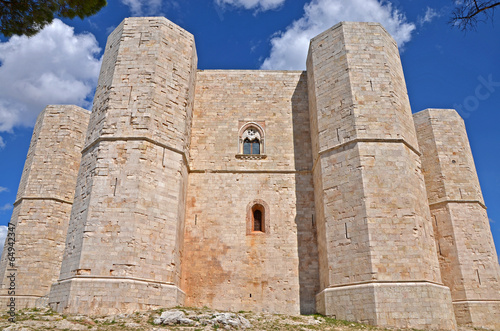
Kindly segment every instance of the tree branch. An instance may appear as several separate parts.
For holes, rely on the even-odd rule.
[[[465,31],[469,29],[475,29],[478,21],[485,21],[489,19],[493,19],[493,16],[495,7],[500,6],[500,1],[486,0],[462,0],[461,4],[457,4],[452,14],[449,22],[452,26],[456,26],[462,30]],[[482,13],[484,16],[482,17],[478,16]],[[455,2],[456,4],[456,0],[449,0]]]
[[[467,15],[463,16],[457,16],[453,19],[456,20],[465,20],[470,19],[474,17],[480,13],[493,8],[500,5],[500,2],[495,3],[488,6],[483,7],[479,7],[476,1],[477,0],[474,0],[474,5],[475,3],[476,10],[471,13],[469,10],[469,13]]]

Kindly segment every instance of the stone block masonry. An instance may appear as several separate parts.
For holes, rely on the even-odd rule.
[[[180,289],[181,253],[183,244],[185,201],[188,171],[187,167],[197,60],[193,36],[164,18],[131,18],[125,20],[109,37],[95,98],[80,169],[59,281],[53,286],[49,300],[50,306],[61,312],[76,313],[83,311],[92,314],[105,314],[179,304],[184,303],[184,293]]]
[[[452,110],[428,110],[412,116],[397,44],[379,23],[342,22],[312,39],[307,60],[307,71],[198,70],[194,36],[162,17],[125,19],[108,38],[90,120],[86,111],[72,106],[50,106],[42,113],[36,125],[12,218],[18,240],[19,300],[25,306],[39,305],[50,289],[49,305],[58,312],[93,315],[103,315],[182,305],[237,311],[246,310],[293,314],[321,313],[341,319],[364,322],[384,327],[455,330],[458,324],[499,329],[500,270],[463,121]],[[3,252],[0,268],[3,283],[0,301],[5,303],[7,250]]]
[[[14,252],[16,269],[15,292],[16,308],[34,307],[37,301],[48,294],[52,283],[56,281],[59,275],[69,219],[74,195],[77,174],[90,114],[87,110],[74,106],[49,106],[38,115],[17,195],[11,222],[15,227],[15,237]],[[12,295],[8,295],[9,281],[6,277],[11,273],[6,254],[3,254],[0,266],[0,275],[2,284],[0,291],[0,304],[4,307]]]
[[[422,163],[436,238],[439,260],[444,284],[450,288],[456,317],[459,324],[495,329],[500,329],[500,268],[478,179],[464,123],[462,119],[454,109],[428,109],[414,114],[415,123],[420,147],[423,153]]]
[[[189,184],[188,190],[184,257],[189,263],[183,263],[183,287],[186,291],[186,305],[191,306],[209,306],[221,309],[263,311],[294,314],[315,312],[314,297],[318,290],[317,248],[313,224],[314,210],[312,187],[310,141],[306,76],[304,72],[217,70],[199,71],[197,78],[192,136]],[[238,158],[238,135],[242,124],[255,121],[265,128],[265,158],[252,160]],[[248,210],[259,201],[265,202],[267,224],[264,233],[247,231],[249,221]]]
[[[417,328],[455,329],[455,323],[449,289],[442,285],[423,176],[420,169],[420,157],[402,70],[396,45],[390,35],[377,23],[341,23],[311,40],[307,65],[314,166],[313,166],[320,272],[320,292],[317,296],[319,312],[342,319],[359,320],[378,325]]]

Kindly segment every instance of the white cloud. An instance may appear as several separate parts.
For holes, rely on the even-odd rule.
[[[122,3],[128,6],[133,16],[153,15],[157,15],[161,14],[162,0],[121,0]]]
[[[0,193],[3,192],[8,192],[8,188],[0,186]]]
[[[285,0],[215,0],[217,4],[221,6],[226,5],[231,5],[237,7],[242,7],[246,9],[255,9],[264,11],[277,8],[284,4]]]
[[[13,127],[18,125],[31,126],[39,113],[47,104],[75,104],[87,108],[91,103],[86,100],[96,85],[100,67],[100,59],[96,58],[101,50],[94,36],[88,33],[75,35],[73,28],[56,19],[39,33],[31,38],[23,36],[14,36],[8,41],[0,44],[0,131],[10,131]]]
[[[11,210],[13,209],[13,205],[9,203],[6,203],[6,204],[0,207],[0,211],[4,211]]]
[[[396,40],[400,47],[411,39],[411,35],[415,28],[415,24],[407,22],[406,17],[396,9],[388,2],[376,0],[352,0],[348,1],[338,0],[313,0],[304,6],[304,16],[295,21],[282,32],[277,33],[271,40],[272,47],[269,57],[265,59],[261,67],[263,69],[304,69],[310,39],[341,21],[380,22]]]
[[[7,226],[0,226],[0,255],[2,254],[6,237],[7,236],[8,228]]]
[[[0,136],[0,149],[4,148],[5,146],[5,142],[3,141],[3,137]]]
[[[428,7],[427,6],[426,12],[424,16],[419,18],[419,24],[421,25],[432,22],[433,19],[441,16],[442,15],[435,10],[435,9]]]

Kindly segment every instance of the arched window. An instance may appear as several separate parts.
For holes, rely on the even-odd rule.
[[[250,159],[261,159],[267,157],[264,154],[264,131],[261,125],[254,122],[249,122],[244,125],[240,128],[238,142],[238,153],[236,156],[237,158]]]
[[[261,234],[268,233],[270,228],[268,223],[269,219],[269,207],[264,201],[260,200],[255,200],[247,206],[247,234]]]

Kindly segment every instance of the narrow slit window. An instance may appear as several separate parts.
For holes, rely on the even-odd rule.
[[[255,210],[254,213],[254,231],[258,231],[262,232],[262,212],[259,210]]]
[[[254,232],[265,232],[265,210],[263,206],[259,204],[255,204],[252,208],[251,213],[252,220],[251,227],[251,231]]]

